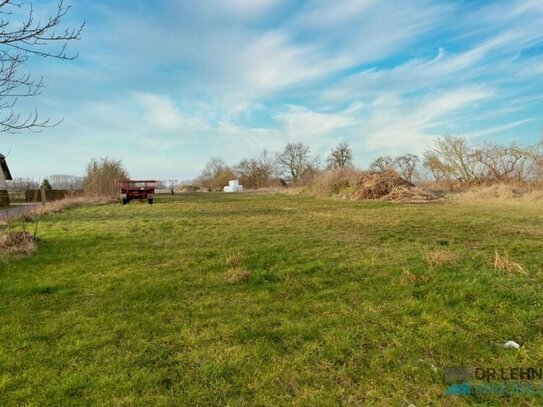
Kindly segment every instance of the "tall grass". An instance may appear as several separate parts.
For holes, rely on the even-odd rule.
[[[532,183],[510,184],[501,183],[487,186],[473,186],[463,191],[449,194],[448,199],[454,202],[465,204],[470,203],[501,202],[522,202],[539,201],[543,200],[543,189],[541,185]]]

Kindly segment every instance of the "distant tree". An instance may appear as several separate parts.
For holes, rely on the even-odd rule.
[[[522,164],[518,166],[516,172],[518,173],[517,178],[526,178],[533,181],[538,180],[543,180],[543,138],[539,142],[534,145],[527,148],[525,158],[522,160]]]
[[[201,175],[204,177],[213,177],[228,168],[227,164],[222,159],[218,158],[212,158],[206,163]]]
[[[488,143],[479,148],[475,149],[474,154],[477,160],[483,165],[487,172],[486,179],[493,181],[507,181],[515,179],[520,180],[523,175],[520,167],[524,164],[524,160],[530,155],[529,149],[525,148],[521,148],[514,145],[508,146],[503,146],[493,143]]]
[[[211,158],[206,164],[202,172],[196,182],[205,188],[220,191],[224,186],[228,185],[228,181],[234,179],[235,175],[232,169],[220,158]]]
[[[339,145],[332,149],[328,156],[326,160],[327,164],[327,168],[332,169],[343,169],[347,167],[352,167],[352,152],[349,145],[345,143],[340,143]]]
[[[380,172],[392,169],[394,169],[394,160],[391,156],[387,155],[388,156],[381,156],[374,159],[370,165],[370,170]]]
[[[276,164],[274,159],[272,155],[265,149],[260,153],[259,158],[257,158],[263,180],[266,184],[276,175],[277,171]]]
[[[87,195],[98,196],[117,196],[118,192],[118,188],[115,185],[115,181],[120,181],[129,179],[128,174],[120,160],[111,159],[106,157],[101,159],[93,159],[87,164],[85,176],[83,180],[82,187]]]
[[[165,181],[166,184],[169,189],[175,189],[179,184],[180,186],[180,181],[177,179],[170,179]]]
[[[435,140],[434,145],[424,153],[424,158],[423,165],[433,174],[436,179],[454,180],[465,183],[471,183],[476,181],[480,181],[483,177],[483,169],[477,154],[475,150],[470,147],[465,138],[450,136],[445,136]]]
[[[300,182],[305,177],[318,169],[318,161],[316,158],[312,159],[310,157],[310,148],[299,142],[297,143],[288,143],[281,152],[276,155],[276,162],[279,169],[291,183],[295,184]]]
[[[245,159],[241,161],[235,166],[234,170],[244,187],[251,189],[262,188],[268,186],[275,171],[274,161],[265,149],[256,159]]]
[[[45,188],[47,190],[52,190],[52,187],[48,179],[46,177],[42,182],[40,187],[43,188]]]
[[[417,167],[420,162],[420,158],[413,154],[404,154],[406,155],[399,156],[394,159],[394,164],[401,176],[409,182],[413,182]]]
[[[59,174],[55,174],[48,177],[51,184],[55,189],[70,190],[76,189],[80,189],[83,181],[83,177],[71,175]]]
[[[20,72],[31,57],[52,58],[59,60],[73,60],[77,55],[68,55],[66,51],[67,44],[71,41],[79,39],[84,24],[72,29],[62,28],[62,23],[70,8],[61,0],[57,2],[54,11],[41,22],[38,18],[31,2],[22,0],[17,1],[7,0],[0,0],[0,13],[2,17],[0,21],[0,132],[14,132],[24,129],[36,129],[55,126],[59,122],[52,122],[48,119],[41,120],[35,111],[23,116],[15,111],[15,106],[18,99],[23,98],[37,96],[45,85],[42,77],[34,78],[29,72]]]
[[[257,159],[243,159],[234,167],[234,171],[236,175],[236,177],[240,179],[242,185],[247,189],[255,189],[260,187],[260,181],[261,177],[260,170]]]

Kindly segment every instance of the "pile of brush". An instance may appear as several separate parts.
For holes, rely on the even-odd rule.
[[[366,172],[362,173],[358,180],[356,187],[357,199],[381,199],[387,197],[395,189],[399,187],[406,188],[412,188],[414,185],[401,177],[395,172],[390,170],[379,172]]]
[[[393,170],[387,170],[380,172],[359,171],[350,169],[344,170],[327,172],[314,179],[313,183],[305,191],[312,195],[321,197],[326,196],[336,197],[349,200],[383,200],[403,202],[424,202],[436,199],[433,194],[420,188],[403,178]]]

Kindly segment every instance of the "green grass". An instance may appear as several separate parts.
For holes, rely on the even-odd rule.
[[[38,229],[39,247],[36,256],[0,263],[0,405],[269,405],[406,405],[541,405],[543,398],[492,396],[486,397],[444,397],[443,367],[543,367],[543,206],[534,204],[460,206],[456,204],[408,205],[342,202],[281,195],[199,194],[157,198],[157,204],[110,205],[78,208],[42,218]],[[494,271],[492,262],[495,249],[504,250],[523,266],[529,275]],[[251,273],[247,281],[229,282],[227,258],[234,254],[241,269]],[[435,249],[451,254],[452,261],[439,265],[424,260]],[[501,347],[509,339],[522,344],[520,352]]]

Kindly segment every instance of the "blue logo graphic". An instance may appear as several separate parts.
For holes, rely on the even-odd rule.
[[[450,396],[470,395],[471,393],[471,385],[468,383],[456,383],[458,384],[453,384],[448,387],[445,391],[445,395]]]

